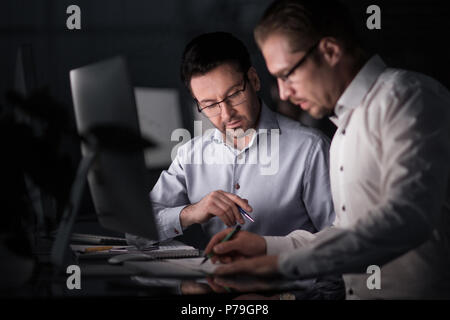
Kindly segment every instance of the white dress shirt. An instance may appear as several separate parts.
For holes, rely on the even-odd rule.
[[[176,157],[168,170],[163,172],[150,194],[159,232],[160,240],[176,237],[184,233],[180,223],[180,212],[186,206],[199,201],[212,191],[221,190],[235,194],[248,200],[253,209],[250,215],[254,218],[254,222],[246,221],[242,228],[262,235],[283,236],[297,229],[302,229],[315,232],[331,225],[335,218],[329,180],[329,139],[318,131],[303,126],[299,123],[272,111],[266,106],[262,104],[257,130],[248,146],[240,150],[231,147],[223,141],[222,133],[216,129],[193,139],[179,148]],[[227,227],[217,216],[201,225],[207,242],[216,233]],[[278,148],[275,148],[272,130],[279,131]],[[202,154],[210,156],[210,160],[199,162]],[[251,155],[258,156],[257,161],[250,161]],[[263,141],[268,141],[268,149],[263,148]],[[261,160],[261,152],[267,155],[265,160]],[[274,170],[267,170],[272,165]]]
[[[336,214],[334,226],[315,234],[304,231],[296,231],[285,237],[266,237],[268,254],[280,253],[279,268],[286,276],[301,278],[315,277],[321,274],[343,273],[347,292],[347,298],[379,299],[450,298],[450,95],[447,89],[433,79],[417,73],[388,68],[378,56],[374,56],[362,68],[338,100],[332,120],[338,127],[330,148],[330,173],[332,193]],[[369,289],[367,283],[372,274],[366,271],[370,265],[380,265],[380,288]]]

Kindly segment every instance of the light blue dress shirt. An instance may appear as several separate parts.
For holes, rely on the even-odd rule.
[[[176,157],[168,170],[163,172],[150,194],[160,238],[160,240],[176,237],[184,232],[180,224],[180,213],[183,208],[199,201],[212,191],[221,190],[232,193],[248,200],[253,209],[251,215],[256,222],[247,221],[241,228],[261,235],[282,236],[300,228],[313,233],[331,225],[335,218],[330,189],[329,172],[329,139],[316,130],[304,127],[299,123],[272,111],[262,103],[260,118],[256,129],[257,133],[245,149],[237,150],[224,143],[221,132],[215,129],[191,140],[179,148]],[[208,238],[227,227],[217,216],[200,225]],[[256,155],[258,161],[250,161],[251,157]],[[208,155],[200,164],[201,155]],[[268,150],[262,145],[268,140]],[[265,153],[266,157],[262,157],[261,152]],[[278,149],[276,142],[278,132]]]

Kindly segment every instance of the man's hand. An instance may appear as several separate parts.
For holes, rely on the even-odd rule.
[[[217,260],[223,263],[228,263],[237,259],[262,255],[266,254],[266,243],[264,238],[256,234],[245,231],[239,231],[229,240],[223,243],[219,243],[233,230],[230,227],[214,235],[208,244],[205,250],[205,256],[212,252],[215,255],[210,259],[214,264]]]
[[[219,293],[232,292],[230,291],[236,292],[247,293],[261,291],[268,291],[275,288],[271,279],[267,279],[252,277],[220,277],[216,276],[212,277],[210,275],[207,279],[210,288],[215,292]]]
[[[257,276],[273,276],[279,274],[278,265],[278,256],[261,256],[253,258],[245,259],[241,259],[231,263],[218,266],[215,270],[214,273],[215,276],[222,276],[236,274],[245,274]]]
[[[253,210],[246,199],[242,199],[237,195],[220,190],[218,190],[210,193],[197,203],[185,207],[180,213],[180,218],[181,226],[185,228],[195,223],[203,223],[215,216],[219,217],[228,227],[235,225],[237,220],[241,225],[245,223],[243,218],[236,205],[238,205],[245,210],[250,212]]]
[[[278,289],[270,280],[258,279],[247,279],[245,280],[237,278],[238,279],[233,279],[229,277],[225,278],[217,277],[207,277],[207,281],[210,287],[214,292],[219,293],[224,293],[237,292],[246,293],[240,295],[233,298],[233,300],[280,300],[280,294],[275,294],[269,296],[257,293],[260,291],[269,291],[274,289]]]
[[[180,288],[182,295],[190,295],[207,294],[212,292],[212,288],[206,284],[205,283],[201,283],[191,280],[185,280],[181,282]]]

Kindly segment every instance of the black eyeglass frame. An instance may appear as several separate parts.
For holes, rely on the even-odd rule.
[[[248,77],[246,76],[244,76],[243,81],[243,88],[226,97],[222,100],[214,103],[210,105],[206,106],[202,108],[199,103],[197,99],[195,97],[194,99],[196,103],[198,112],[202,113],[203,110],[211,107],[217,105],[221,108],[220,104],[224,102],[230,98],[231,97],[238,94],[245,92],[247,87]]]
[[[298,68],[305,62],[308,57],[318,46],[320,42],[320,40],[314,44],[314,45],[309,48],[304,56],[284,75],[277,77],[280,79],[284,82],[286,82],[290,76],[294,73],[294,71]]]

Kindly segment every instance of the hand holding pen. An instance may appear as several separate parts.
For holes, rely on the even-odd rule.
[[[205,223],[214,217],[219,218],[226,226],[231,227],[237,223],[244,224],[246,219],[250,220],[243,212],[238,209],[238,207],[242,208],[246,214],[253,211],[253,209],[249,204],[247,200],[235,194],[234,194],[220,190],[216,190],[208,194],[196,203],[191,204],[182,209],[180,213],[180,222],[182,227],[186,228],[194,223],[198,224]]]
[[[241,226],[239,225],[237,225],[234,229],[225,236],[226,237],[221,240],[221,243],[229,240],[235,234],[240,230]],[[237,207],[240,213],[246,218],[252,222],[254,222],[254,219],[244,210],[238,205],[237,206]],[[213,255],[212,251],[211,253],[207,254],[203,261],[200,263],[202,264],[207,261],[207,259],[211,258]]]
[[[241,226],[239,225],[237,225],[233,230],[226,235],[221,241],[221,243],[228,241],[232,237],[241,229]],[[205,262],[215,254],[212,252],[211,252],[207,254],[206,255],[204,259],[201,263],[202,264]]]
[[[212,253],[214,254],[210,256],[212,262],[220,261],[224,263],[228,263],[237,259],[245,257],[246,258],[266,254],[266,243],[263,237],[250,232],[241,230],[225,240],[233,229],[229,228],[220,232],[213,236],[205,249],[205,257]]]
[[[237,207],[239,211],[243,216],[249,220],[249,221],[254,222],[254,219],[244,210],[238,205],[237,206]]]

